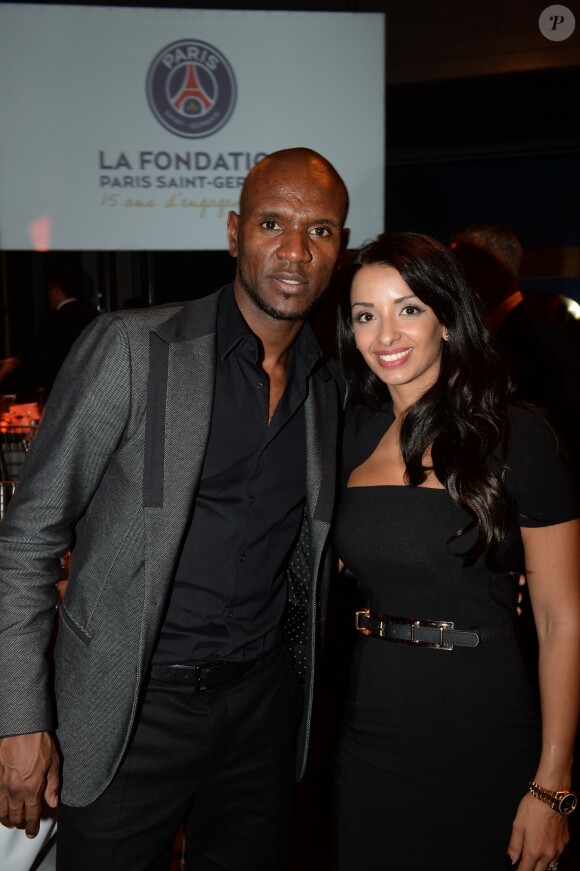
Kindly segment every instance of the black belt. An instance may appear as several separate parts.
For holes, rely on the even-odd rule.
[[[455,629],[453,621],[435,621],[396,617],[364,609],[356,613],[356,629],[367,635],[372,635],[386,640],[429,647],[442,650],[451,650],[456,646],[475,648],[483,641],[509,636],[513,634],[513,623],[502,624],[488,627],[480,627],[467,630]]]
[[[181,664],[169,665],[154,664],[151,669],[150,677],[155,680],[167,683],[191,686],[197,691],[203,691],[223,685],[242,676],[254,665],[254,661],[244,662],[217,661],[194,665]]]

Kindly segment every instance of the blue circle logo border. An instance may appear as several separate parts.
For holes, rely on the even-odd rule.
[[[235,107],[237,96],[237,82],[232,68],[226,57],[217,49],[207,42],[191,38],[176,41],[165,46],[155,57],[148,69],[146,84],[146,93],[149,107],[160,124],[171,132],[184,138],[195,139],[209,137],[222,128],[229,120]],[[188,119],[179,113],[170,103],[167,93],[167,84],[173,69],[168,69],[163,60],[171,52],[178,50],[186,50],[191,47],[206,53],[219,64],[212,72],[212,76],[215,81],[217,92],[212,108],[212,120],[203,124],[196,124],[194,119]],[[192,59],[178,63],[193,63]],[[195,62],[203,66],[202,61]]]

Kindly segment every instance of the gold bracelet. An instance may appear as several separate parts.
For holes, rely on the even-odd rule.
[[[550,790],[540,786],[536,781],[531,781],[528,788],[530,793],[536,798],[550,806],[555,811],[561,814],[566,815],[571,813],[576,809],[578,801],[576,793],[570,790]]]

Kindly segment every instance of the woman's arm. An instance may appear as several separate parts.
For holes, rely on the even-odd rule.
[[[570,788],[573,749],[580,705],[580,520],[575,520],[539,528],[522,528],[527,577],[539,644],[539,674],[542,720],[542,750],[537,770],[530,773],[530,779],[551,790]],[[568,841],[567,819],[529,793],[520,802],[507,852],[514,863],[522,856],[518,871],[543,871],[562,851]]]

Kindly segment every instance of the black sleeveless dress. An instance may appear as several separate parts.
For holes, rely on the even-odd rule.
[[[450,652],[357,635],[351,677],[337,757],[335,825],[338,871],[498,871],[503,868],[516,808],[536,770],[540,748],[538,703],[514,634],[483,642],[476,648],[455,647]],[[469,515],[454,504],[445,490],[396,486],[350,487],[343,490],[338,509],[334,538],[338,554],[357,580],[369,609],[400,617],[454,621],[458,630],[511,623],[515,618],[517,574],[523,567],[523,552],[519,527],[561,523],[579,515],[569,472],[553,432],[545,422],[527,410],[514,408],[505,482],[514,504],[513,528],[500,549],[501,570],[488,569],[483,558],[466,568],[460,556],[474,540],[472,533],[456,536],[469,523]],[[344,443],[344,479],[372,453],[393,420],[392,411],[377,413],[357,406],[347,420]]]

